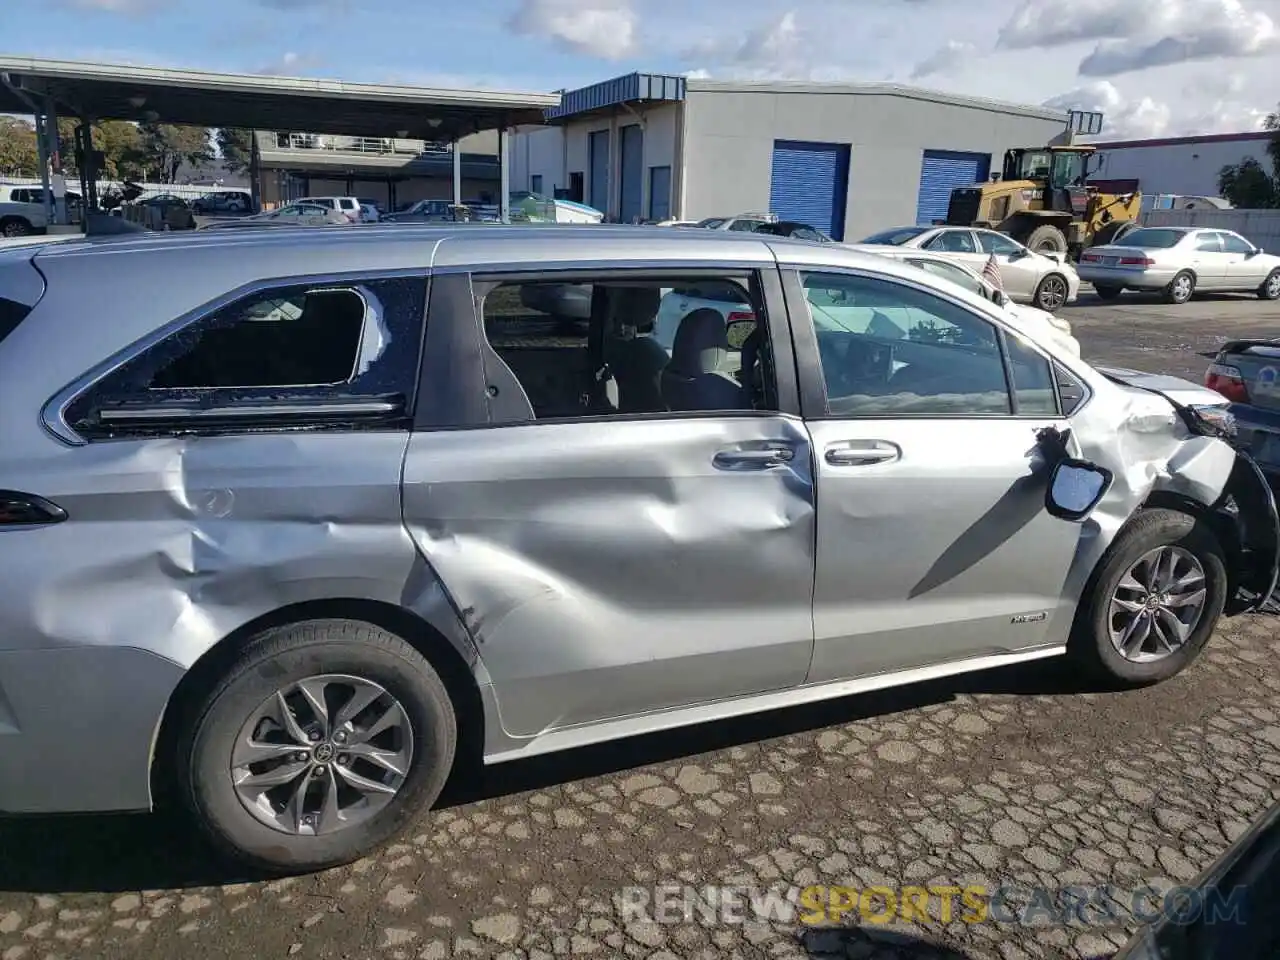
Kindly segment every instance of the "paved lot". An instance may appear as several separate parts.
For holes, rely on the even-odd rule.
[[[893,957],[1107,957],[1132,929],[1129,892],[1189,881],[1280,794],[1280,633],[1273,618],[1229,621],[1191,672],[1157,689],[1115,695],[1081,691],[1052,663],[773,714],[496,769],[480,782],[451,787],[448,808],[430,815],[401,845],[349,868],[301,879],[263,883],[224,872],[177,826],[150,817],[82,818],[0,823],[0,960],[64,958],[308,958],[418,960],[447,957]],[[882,931],[797,934],[795,924],[628,921],[618,898],[625,887],[711,884],[886,885],[1035,886],[1111,884],[1118,921],[1109,925],[989,922],[892,925],[901,938],[888,944]],[[1280,307],[1251,300],[1199,302],[1181,308],[1140,301],[1105,307],[1089,296],[1067,311],[1090,358],[1200,377],[1209,351],[1226,336],[1280,332]]]

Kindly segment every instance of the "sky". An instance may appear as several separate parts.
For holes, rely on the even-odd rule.
[[[1104,111],[1108,138],[1173,136],[1253,130],[1280,102],[1280,0],[844,0],[216,0],[46,0],[39,4],[14,3],[4,16],[0,53],[342,80],[529,91],[570,89],[637,70],[711,78],[888,81],[1015,102]]]

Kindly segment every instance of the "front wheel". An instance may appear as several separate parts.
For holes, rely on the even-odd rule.
[[[256,868],[283,873],[312,871],[353,861],[385,844],[435,801],[449,774],[456,746],[456,720],[446,688],[428,662],[404,640],[370,624],[346,620],[317,620],[278,628],[253,638],[201,705],[182,737],[176,756],[181,790],[196,820],[221,851]]]
[[[1195,276],[1189,271],[1182,271],[1177,274],[1163,290],[1163,299],[1167,302],[1173,304],[1183,304],[1190,300],[1194,292],[1195,286]]]
[[[1038,285],[1033,296],[1033,303],[1040,309],[1051,313],[1059,309],[1066,303],[1069,293],[1067,279],[1060,274],[1052,273],[1045,276]]]
[[[1266,300],[1280,300],[1280,268],[1272,271],[1267,277],[1259,288],[1258,293],[1259,298]]]
[[[1205,523],[1188,514],[1168,509],[1145,509],[1117,535],[1086,588],[1070,642],[1071,654],[1090,672],[1120,686],[1142,686],[1169,679],[1194,662],[1212,634],[1225,606],[1228,580],[1222,548],[1215,534]]]

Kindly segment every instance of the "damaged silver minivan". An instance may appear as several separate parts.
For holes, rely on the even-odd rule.
[[[1170,678],[1198,657],[1220,617],[1255,610],[1276,587],[1278,526],[1273,496],[1252,462],[1225,440],[1230,424],[1210,392],[1095,368],[1010,326],[999,307],[911,266],[848,250],[750,234],[623,227],[404,226],[80,239],[53,238],[0,252],[0,811],[15,813],[146,809],[172,796],[223,850],[260,867],[293,872],[349,861],[387,841],[433,803],[455,764],[508,761],[624,736],[1057,655],[1109,683],[1138,685]],[[574,330],[536,308],[540,285],[575,290],[591,308]],[[681,314],[669,347],[651,336],[655,316]]]

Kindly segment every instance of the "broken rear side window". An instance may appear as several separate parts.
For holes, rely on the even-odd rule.
[[[31,307],[13,300],[0,297],[0,343],[2,343],[5,339],[31,311]]]
[[[67,421],[74,429],[90,435],[100,431],[103,408],[175,406],[221,409],[288,399],[324,401],[378,397],[394,399],[408,409],[416,379],[425,307],[426,281],[421,277],[288,285],[248,295],[186,326],[129,362],[77,399],[67,411]]]

